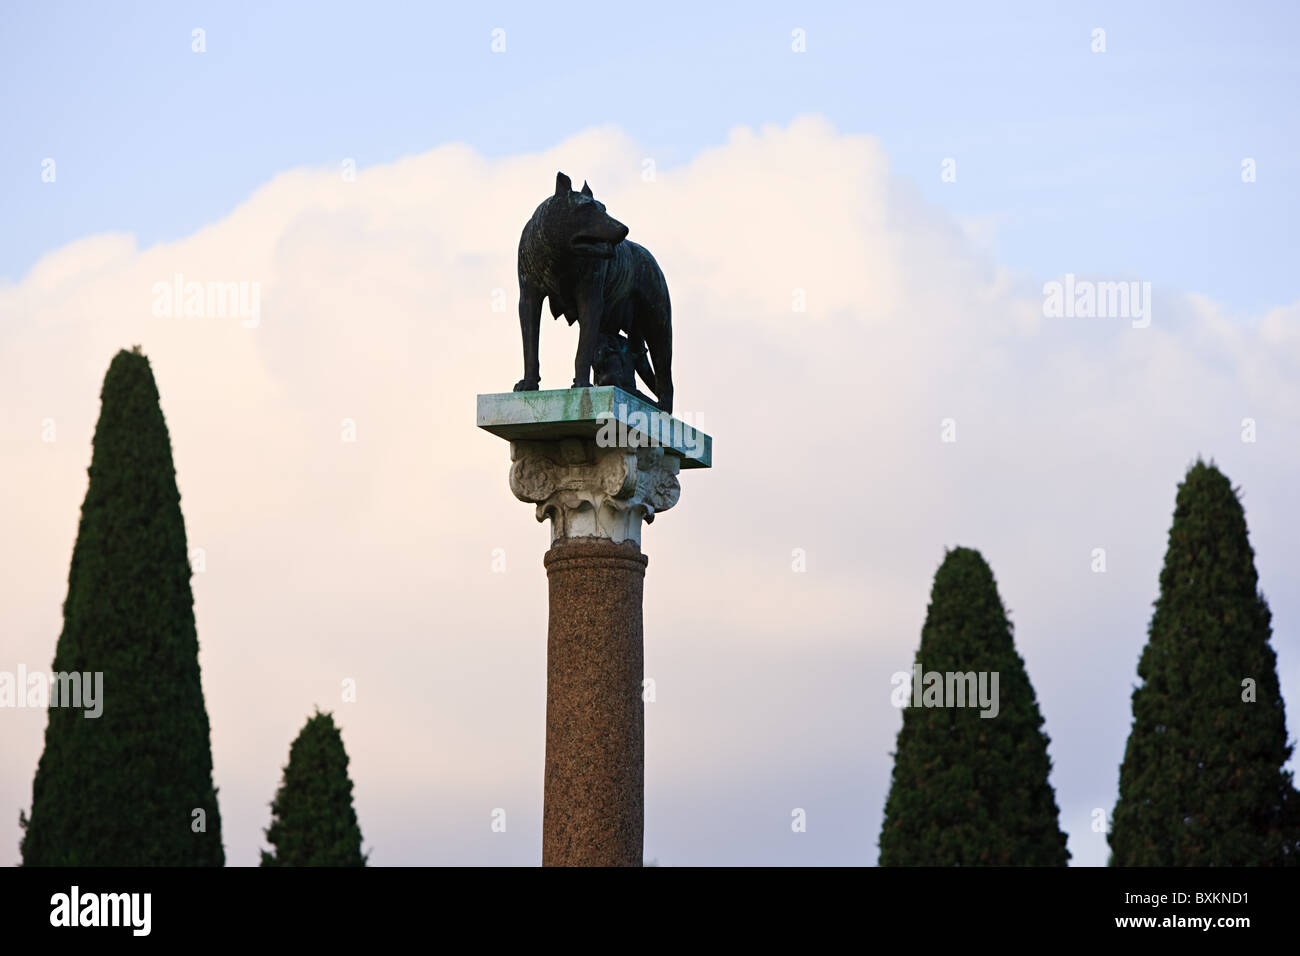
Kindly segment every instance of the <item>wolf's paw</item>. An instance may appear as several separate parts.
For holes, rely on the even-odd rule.
[[[513,386],[513,391],[517,392],[524,391],[536,391],[539,387],[539,381],[530,381],[526,379],[522,379]]]
[[[590,381],[580,382],[575,379],[570,388],[591,388],[592,386]]]

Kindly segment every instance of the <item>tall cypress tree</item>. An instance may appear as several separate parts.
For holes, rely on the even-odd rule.
[[[358,867],[365,865],[366,857],[361,851],[362,838],[352,800],[353,785],[347,771],[349,761],[340,734],[330,714],[317,711],[307,722],[291,746],[289,762],[284,769],[282,782],[272,804],[272,823],[265,833],[275,852],[262,851],[262,866],[313,866]]]
[[[960,547],[948,552],[935,576],[912,683],[905,688],[907,698],[880,840],[882,866],[1018,865],[1063,866],[1069,860],[1065,834],[1059,829],[1057,804],[1048,777],[1051,765],[1040,712],[990,567],[976,550]],[[980,706],[958,706],[949,696],[948,674],[986,673],[986,689],[992,697],[992,674],[998,674],[996,716],[982,717]],[[955,692],[961,682],[954,678],[950,685]],[[914,698],[919,683],[922,699]]]
[[[1142,681],[1132,694],[1133,723],[1120,773],[1120,791],[1109,836],[1113,866],[1295,865],[1300,862],[1295,825],[1298,804],[1291,773],[1282,769],[1290,755],[1274,650],[1270,647],[1271,615],[1258,584],[1243,508],[1228,479],[1213,465],[1197,460],[1179,486],[1157,602],[1137,672]]]
[[[32,810],[22,843],[23,864],[85,866],[224,865],[220,820],[212,774],[209,727],[201,685],[186,538],[168,433],[149,361],[137,349],[116,354],[104,379],[86,495],[70,568],[63,627],[52,664],[54,673],[102,674],[102,714],[95,719],[69,706],[50,707],[44,748],[34,780]]]

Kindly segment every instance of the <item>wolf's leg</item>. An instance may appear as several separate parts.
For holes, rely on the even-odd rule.
[[[603,298],[597,290],[581,297],[578,305],[580,334],[579,342],[575,359],[575,375],[572,387],[590,387],[591,368],[600,334],[600,329],[603,312]]]
[[[672,346],[671,308],[665,281],[655,265],[654,274],[657,280],[653,282],[638,302],[636,325],[646,345],[653,367],[652,376],[648,378],[638,369],[644,380],[657,396],[657,405],[662,411],[671,413],[673,405],[673,385],[671,372]]]
[[[540,383],[539,360],[538,356],[541,306],[542,296],[538,291],[521,283],[521,292],[519,302],[519,315],[523,344],[524,368],[524,378],[514,385],[514,391],[537,390]]]
[[[665,314],[662,318],[662,324],[649,330],[646,341],[653,367],[653,384],[647,380],[647,384],[652,388],[658,398],[657,405],[663,411],[671,414],[673,406],[673,386],[671,374],[672,348],[672,335],[669,315]]]

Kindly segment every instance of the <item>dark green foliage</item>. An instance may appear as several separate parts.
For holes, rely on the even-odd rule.
[[[1051,765],[1038,705],[1023,663],[1014,646],[1012,630],[990,569],[977,550],[958,548],[949,552],[935,577],[915,667],[922,672],[998,672],[998,716],[980,717],[980,707],[913,706],[911,684],[898,741],[892,780],[880,840],[882,866],[1066,865],[1069,856],[1048,777]]]
[[[1295,824],[1298,800],[1289,773],[1281,769],[1290,756],[1274,652],[1269,643],[1271,612],[1260,594],[1243,509],[1229,481],[1216,467],[1197,461],[1180,485],[1155,610],[1137,671],[1143,683],[1132,693],[1133,723],[1120,773],[1120,793],[1109,836],[1113,866],[1295,865],[1298,861]],[[1255,681],[1254,703],[1243,701],[1245,679]]]
[[[352,800],[353,785],[347,771],[349,761],[340,734],[330,714],[318,712],[309,719],[291,747],[289,763],[285,768],[281,785],[272,804],[272,822],[266,833],[267,840],[276,848],[274,853],[262,852],[262,866],[318,866],[357,867],[365,865],[366,857],[361,851],[362,838]]]
[[[63,626],[53,662],[53,672],[103,672],[103,711],[99,719],[87,719],[82,708],[50,707],[44,750],[34,779],[32,810],[22,843],[23,864],[83,866],[224,865],[220,820],[212,776],[209,729],[201,685],[186,539],[168,434],[149,362],[138,350],[116,354],[103,383],[101,412],[95,433],[89,483],[71,563]]]

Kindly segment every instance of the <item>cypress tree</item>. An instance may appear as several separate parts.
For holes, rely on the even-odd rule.
[[[262,866],[315,866],[358,867],[366,865],[366,856],[361,853],[362,838],[352,800],[353,785],[347,771],[349,761],[340,734],[330,714],[317,711],[307,722],[291,746],[289,762],[284,769],[282,781],[272,805],[272,823],[265,833],[275,852],[262,851]]]
[[[224,865],[220,820],[212,774],[209,725],[202,692],[186,539],[169,438],[149,361],[137,349],[114,356],[103,384],[87,489],[70,567],[63,625],[53,663],[54,673],[102,674],[102,714],[89,718],[84,708],[50,706],[44,748],[34,779],[32,808],[21,846],[24,865],[85,866]]]
[[[1132,693],[1133,722],[1120,772],[1120,787],[1109,839],[1115,866],[1204,866],[1295,865],[1299,860],[1295,822],[1299,804],[1290,773],[1282,768],[1290,756],[1274,650],[1270,647],[1271,615],[1258,584],[1243,508],[1228,479],[1213,465],[1197,460],[1179,486],[1157,600],[1138,668],[1142,683]]]
[[[957,548],[948,552],[935,576],[912,681],[895,689],[896,704],[907,698],[880,840],[881,866],[1066,865],[1069,855],[1048,776],[1051,766],[1040,712],[990,567],[975,549]],[[985,688],[997,704],[996,716],[982,717],[979,704],[957,707],[948,695],[948,674],[987,673]],[[923,688],[920,702],[914,699],[917,679]],[[993,695],[992,674],[998,674],[997,694]]]

